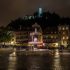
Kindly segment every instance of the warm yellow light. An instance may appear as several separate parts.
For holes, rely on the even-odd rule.
[[[53,36],[50,37],[53,38]]]
[[[13,43],[15,42],[11,41],[11,45],[15,44]]]
[[[65,37],[62,38],[65,39]]]
[[[58,46],[58,43],[54,44],[57,46]]]
[[[65,28],[68,30],[68,27]]]
[[[59,30],[61,30],[61,27],[59,27]]]
[[[62,29],[65,30],[64,26]]]
[[[68,37],[65,38],[68,39]]]

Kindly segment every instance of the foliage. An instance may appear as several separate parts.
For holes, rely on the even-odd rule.
[[[70,26],[69,22],[70,24],[70,18],[62,17],[62,18],[57,14],[55,12],[53,13],[47,12],[43,12],[41,17],[38,16],[38,12],[36,12],[33,14],[34,18],[29,19],[29,16],[27,16],[27,19],[21,18],[16,19],[11,22],[7,25],[8,28],[9,26],[11,30],[20,30],[20,25],[22,30],[23,30],[29,27],[31,28],[34,23],[36,22],[40,25],[42,29],[44,29],[48,26],[55,26],[55,27],[59,25],[59,24],[63,25],[61,24],[69,24]]]
[[[12,37],[12,34],[8,31],[3,29],[3,30],[0,31],[0,42],[7,42],[11,41]]]

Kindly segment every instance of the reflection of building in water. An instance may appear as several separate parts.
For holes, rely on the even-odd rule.
[[[37,46],[35,47],[41,46],[39,47],[43,46],[43,39],[42,30],[40,26],[40,24],[39,26],[36,22],[33,26],[32,24],[33,29],[34,30],[30,33],[28,46]]]
[[[62,70],[61,62],[60,61],[60,56],[59,51],[60,50],[56,49],[54,55],[53,68],[52,70]]]
[[[16,52],[14,52],[10,54],[9,57],[9,61],[8,70],[15,70],[16,68],[16,61],[17,59]]]
[[[41,58],[39,57],[28,57],[27,59],[29,66],[28,64],[27,70],[40,70],[42,65],[41,60]]]

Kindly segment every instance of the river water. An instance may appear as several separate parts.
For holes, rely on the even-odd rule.
[[[36,56],[31,55],[27,56],[22,54],[21,52],[20,55],[17,56],[15,52],[14,52],[10,54],[7,54],[3,53],[5,54],[0,54],[0,70],[70,70],[70,52],[65,51],[61,52],[58,51],[60,50],[55,49],[57,50],[53,50],[53,53],[49,54],[48,52],[46,55],[34,55]]]

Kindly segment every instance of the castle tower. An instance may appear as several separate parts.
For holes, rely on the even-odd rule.
[[[42,8],[39,8],[38,15],[40,17],[41,17],[43,12],[42,13]]]

